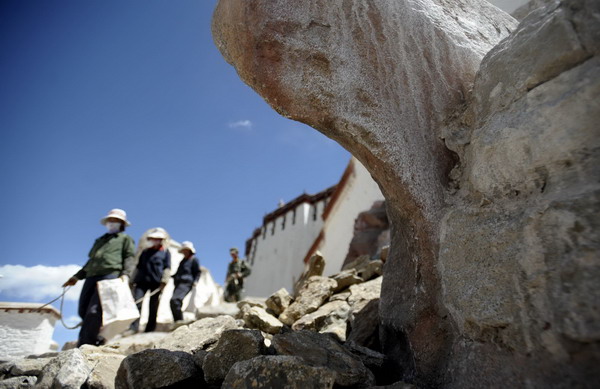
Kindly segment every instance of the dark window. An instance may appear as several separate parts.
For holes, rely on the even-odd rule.
[[[292,224],[294,225],[296,221],[296,208],[294,208],[292,218]]]
[[[262,238],[265,239],[266,237],[266,226],[263,226],[262,233]]]
[[[275,228],[276,224],[275,219],[272,224],[271,235],[274,235],[275,231]]]
[[[317,221],[317,213],[318,207],[318,203],[316,203],[314,204],[313,215],[313,220]]]
[[[286,219],[286,215],[284,215],[282,219],[282,230],[286,229],[285,228]]]

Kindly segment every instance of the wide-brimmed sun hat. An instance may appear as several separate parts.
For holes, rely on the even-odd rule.
[[[107,219],[112,218],[118,219],[124,222],[126,226],[130,226],[131,224],[127,219],[126,213],[124,210],[120,209],[111,209],[106,216],[101,219],[100,218],[100,223],[104,225],[106,223]]]
[[[194,255],[196,251],[192,242],[188,241],[184,241],[183,243],[182,241],[181,247],[178,251],[181,253],[183,250],[187,249],[191,251]]]
[[[167,236],[165,232],[161,229],[158,229],[157,227],[157,229],[148,234],[147,237],[149,239],[166,239]]]

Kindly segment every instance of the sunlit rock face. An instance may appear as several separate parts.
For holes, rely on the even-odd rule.
[[[381,335],[384,351],[397,362],[400,375],[425,386],[477,387],[483,385],[568,385],[589,382],[598,359],[600,296],[594,287],[600,279],[598,202],[599,196],[600,83],[598,59],[599,19],[598,1],[551,2],[527,16],[521,24],[488,3],[476,1],[362,1],[220,0],[213,19],[213,38],[224,56],[237,70],[240,76],[284,116],[307,123],[340,143],[360,159],[380,185],[386,198],[391,227],[391,249],[386,265],[380,305]]]

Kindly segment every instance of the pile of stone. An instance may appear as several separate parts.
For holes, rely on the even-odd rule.
[[[331,277],[316,275],[306,278],[297,295],[293,296],[282,288],[267,299],[247,299],[237,304],[239,309],[235,317],[227,315],[205,318],[180,327],[169,333],[140,334],[121,339],[101,347],[85,346],[51,354],[5,362],[0,365],[0,388],[147,388],[169,387],[246,388],[320,388],[345,387],[368,388],[392,383],[395,377],[386,357],[379,352],[378,327],[378,306],[382,277],[382,260],[371,261],[363,257],[341,272]],[[396,383],[393,387],[411,387],[402,383]]]

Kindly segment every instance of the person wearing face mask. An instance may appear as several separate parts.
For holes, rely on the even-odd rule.
[[[166,232],[161,228],[156,228],[147,235],[147,239],[149,247],[142,251],[136,269],[136,273],[133,284],[133,293],[135,301],[140,301],[137,305],[141,313],[142,300],[147,291],[151,293],[149,304],[149,314],[147,323],[145,328],[145,332],[150,332],[155,331],[157,315],[161,292],[164,288],[169,280],[170,276],[171,258],[169,251],[164,245],[164,241],[167,237]],[[139,318],[130,327],[131,332],[136,333],[139,328]]]
[[[125,233],[125,227],[130,225],[124,210],[120,209],[112,209],[99,221],[106,227],[107,232],[96,240],[88,256],[89,258],[83,268],[65,282],[62,287],[75,285],[79,280],[85,280],[79,300],[78,313],[82,320],[82,325],[78,338],[78,347],[84,344],[101,345],[104,341],[99,335],[102,324],[102,309],[99,298],[96,285],[98,281],[120,277],[127,283],[135,265],[135,244],[133,239]]]

